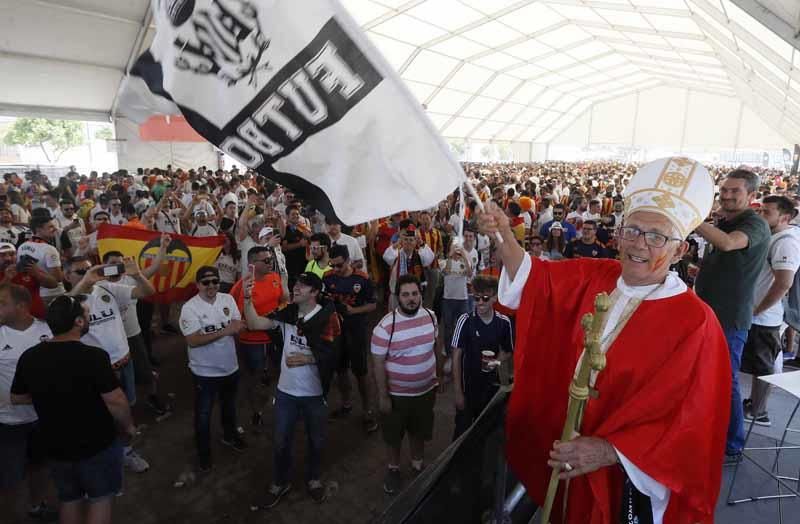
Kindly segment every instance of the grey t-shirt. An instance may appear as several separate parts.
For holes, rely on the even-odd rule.
[[[754,287],[759,273],[764,263],[771,236],[768,224],[752,210],[748,209],[732,219],[721,222],[717,227],[725,233],[740,231],[747,235],[749,240],[746,248],[725,252],[708,245],[695,286],[696,294],[713,309],[722,327],[726,329],[746,330],[750,328],[752,321]]]

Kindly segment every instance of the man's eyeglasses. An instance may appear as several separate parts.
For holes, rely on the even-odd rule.
[[[218,286],[221,280],[217,279],[205,279],[207,280],[203,280],[199,281],[199,283],[206,287],[213,285]]]
[[[473,295],[473,299],[477,302],[488,302],[495,297],[493,296],[495,295]]]
[[[682,241],[678,238],[671,238],[665,235],[655,232],[645,232],[634,226],[626,226],[620,228],[621,238],[626,241],[633,242],[637,240],[640,235],[644,235],[645,244],[650,247],[659,248],[663,247],[669,241]]]

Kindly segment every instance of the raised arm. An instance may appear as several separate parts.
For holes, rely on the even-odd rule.
[[[498,231],[503,239],[503,243],[498,243],[497,248],[498,253],[503,263],[503,267],[512,281],[513,281],[519,268],[523,261],[526,254],[522,247],[518,244],[512,231],[507,217],[504,211],[493,202],[486,203],[486,211],[478,216],[478,222],[482,233],[493,238]]]

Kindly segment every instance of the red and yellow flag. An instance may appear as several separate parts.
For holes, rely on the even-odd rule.
[[[151,279],[157,293],[147,300],[159,303],[168,303],[187,300],[196,293],[195,278],[196,271],[202,266],[213,265],[221,252],[225,236],[197,237],[181,235],[170,235],[171,241],[167,249],[166,256],[158,271]],[[119,251],[125,256],[132,256],[142,269],[150,267],[155,259],[160,248],[161,232],[131,228],[120,226],[102,224],[97,232],[98,248],[101,259],[106,252]]]

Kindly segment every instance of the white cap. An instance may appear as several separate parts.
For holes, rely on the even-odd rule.
[[[1,252],[9,251],[16,252],[16,247],[12,244],[8,242],[0,242],[0,252]]]
[[[705,220],[711,210],[714,199],[714,182],[708,171],[699,163],[686,157],[669,157],[656,160],[642,166],[631,179],[625,190],[625,215],[629,216],[636,211],[646,211],[660,214],[668,218],[677,229],[682,238],[686,238],[695,228]]]
[[[258,237],[261,238],[267,236],[272,235],[274,231],[272,227],[265,227],[260,230]]]

